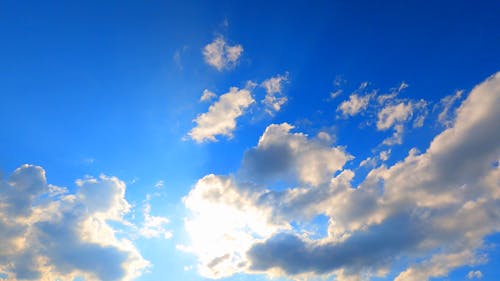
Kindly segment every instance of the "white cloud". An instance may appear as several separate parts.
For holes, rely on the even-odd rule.
[[[391,105],[387,106],[380,110],[378,114],[377,127],[378,130],[385,130],[391,128],[394,124],[406,121],[407,119],[411,117],[413,111],[413,107],[411,103],[406,103],[406,104],[402,102],[396,105]]]
[[[239,89],[235,87],[232,87],[229,92],[220,96],[219,99],[210,106],[208,112],[198,115],[194,121],[197,125],[187,134],[198,143],[206,141],[216,141],[216,135],[222,135],[231,138],[232,134],[236,127],[236,119],[241,116],[250,105],[255,102],[249,90],[247,89]]]
[[[391,88],[389,93],[380,95],[377,96],[377,102],[380,104],[384,104],[393,100],[404,90],[409,86],[406,82],[402,81],[397,87]]]
[[[469,271],[467,275],[467,278],[470,279],[482,279],[483,275],[481,271],[475,270],[477,271]]]
[[[206,63],[214,67],[219,71],[226,69],[230,69],[236,65],[243,51],[243,47],[239,44],[235,45],[228,45],[223,37],[216,37],[213,42],[209,44],[204,47],[203,52],[204,58]]]
[[[390,148],[389,150],[381,151],[379,155],[379,158],[383,161],[385,161],[389,159],[391,152]]]
[[[343,102],[338,106],[337,111],[341,111],[344,116],[352,116],[356,115],[362,111],[364,111],[368,106],[368,104],[373,95],[367,94],[369,95],[360,96],[357,94],[351,94],[349,98],[350,99]]]
[[[283,104],[285,104],[288,100],[286,96],[282,94],[282,88],[284,83],[288,82],[288,72],[284,75],[279,75],[270,78],[261,83],[261,85],[266,91],[266,95],[262,102],[266,106],[266,110],[271,116],[276,112],[280,111]]]
[[[294,163],[310,150],[314,156],[318,145],[303,134],[289,133],[291,126],[286,124],[269,126],[256,147],[245,154],[243,165],[249,156],[258,163],[275,163],[261,169],[246,169],[249,174],[239,180],[233,176],[221,176],[209,175],[201,179],[185,199],[185,204],[194,214],[186,224],[189,234],[195,236],[189,249],[197,254],[204,274],[211,277],[221,277],[240,272],[286,275],[292,278],[334,274],[342,280],[364,280],[376,275],[385,276],[396,263],[404,268],[399,272],[394,272],[397,281],[420,281],[435,277],[443,277],[451,270],[467,264],[475,264],[485,261],[476,252],[484,247],[484,238],[500,229],[500,126],[500,72],[473,89],[468,97],[457,110],[457,116],[452,126],[434,138],[426,151],[420,154],[414,149],[402,160],[389,167],[382,165],[371,170],[358,186],[350,186],[355,174],[349,170],[341,170],[342,166],[326,169],[330,162],[312,157],[303,162],[313,168],[303,175],[302,165]],[[264,173],[287,178],[295,166],[295,177],[307,185],[292,188],[266,189],[251,182],[251,176],[260,177]],[[327,234],[304,232],[302,227],[321,215],[328,219]],[[338,170],[339,174],[325,184],[319,184],[326,176],[317,176],[317,168],[332,171]],[[302,151],[297,155],[288,151],[292,149]]]
[[[131,241],[124,238],[116,238],[115,231],[108,221],[124,222],[123,216],[131,208],[125,198],[125,183],[116,178],[102,175],[98,178],[88,177],[78,181],[78,190],[76,194],[71,194],[66,191],[47,184],[44,171],[40,166],[24,165],[14,171],[8,179],[0,181],[0,234],[2,241],[0,248],[0,272],[5,273],[8,280],[72,280],[77,277],[82,277],[86,280],[131,280],[140,275],[149,264],[140,254]],[[48,198],[55,190],[57,195]]]
[[[171,221],[168,218],[159,216],[155,216],[151,215],[151,206],[149,202],[146,202],[143,211],[144,221],[142,226],[139,230],[140,235],[146,238],[160,238],[168,239],[172,237],[173,235],[171,231],[168,230],[163,227]]]
[[[455,94],[447,96],[442,99],[441,100],[441,105],[443,109],[438,116],[438,121],[443,125],[447,127],[448,127],[452,124],[453,120],[453,116],[450,112],[451,108],[456,104],[456,102],[460,100],[464,92],[463,90],[460,90],[455,92]]]
[[[372,167],[376,166],[377,163],[377,159],[372,157],[367,157],[367,158],[360,162],[359,166],[362,167]]]
[[[206,88],[203,92],[201,98],[200,96],[200,101],[202,102],[209,101],[214,98],[218,96],[217,95],[209,90],[207,89]]]

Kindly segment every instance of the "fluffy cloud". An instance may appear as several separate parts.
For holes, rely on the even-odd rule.
[[[246,152],[243,159],[242,170],[243,174],[259,182],[280,177],[292,176],[296,175],[300,182],[311,185],[317,185],[329,182],[334,172],[340,170],[348,160],[353,158],[340,147],[331,147],[324,141],[325,137],[312,140],[308,139],[307,135],[300,133],[290,133],[290,130],[294,127],[286,123],[278,125],[274,124],[267,127],[264,133],[261,137],[256,147]]]
[[[390,265],[392,261],[403,256],[416,259],[395,280],[426,280],[431,277],[444,276],[450,270],[456,267],[477,262],[475,250],[481,247],[485,236],[500,230],[500,198],[499,194],[500,169],[497,164],[500,154],[500,72],[474,89],[458,110],[455,124],[435,138],[426,152],[418,156],[414,151],[404,160],[388,168],[383,166],[372,171],[359,188],[350,190],[350,199],[340,201],[331,196],[331,207],[341,203],[342,208],[326,209],[331,221],[329,226],[330,236],[318,241],[310,241],[296,235],[277,234],[264,242],[255,245],[249,252],[253,269],[266,271],[276,267],[288,274],[309,273],[320,274],[342,268],[349,271],[375,270]],[[304,263],[296,262],[300,255],[304,256]],[[287,252],[278,250],[288,244]],[[428,257],[419,263],[418,257]],[[350,211],[355,206],[360,209],[354,212]],[[357,204],[362,197],[365,204]],[[307,258],[314,262],[306,262]]]
[[[425,152],[421,153],[412,148],[407,157],[389,167],[384,165],[373,168],[358,186],[350,186],[355,172],[343,169],[342,165],[327,168],[331,161],[316,157],[306,158],[310,151],[312,156],[318,150],[333,149],[320,145],[300,133],[289,134],[291,127],[286,124],[269,126],[257,146],[245,154],[242,170],[246,171],[243,178],[210,175],[201,179],[185,199],[185,204],[193,213],[193,218],[186,223],[187,230],[194,238],[190,249],[198,255],[203,273],[210,277],[227,276],[238,272],[263,273],[296,277],[333,274],[342,280],[363,280],[395,271],[397,281],[427,280],[433,277],[442,277],[455,268],[484,261],[476,252],[484,247],[484,237],[500,230],[500,72],[473,89],[459,108],[454,123],[434,138]],[[293,174],[304,186],[272,189],[254,185],[249,179],[280,177],[287,179]],[[326,218],[328,224],[325,231],[311,231],[307,226],[313,224],[318,216]],[[305,162],[311,169],[301,170]],[[338,175],[331,179],[333,171],[339,171]],[[273,163],[267,167],[256,164]]]
[[[352,116],[356,115],[367,108],[370,100],[373,96],[374,95],[365,95],[361,96],[357,94],[351,94],[349,98],[350,99],[343,102],[338,106],[337,111],[341,111],[344,116]]]
[[[239,89],[235,87],[232,87],[229,92],[220,96],[218,100],[209,107],[208,112],[198,115],[194,121],[197,125],[188,134],[192,139],[199,143],[205,141],[216,141],[216,135],[223,135],[231,138],[233,130],[236,128],[236,119],[241,116],[250,105],[255,102],[251,94],[249,89]]]
[[[14,171],[8,179],[0,181],[0,234],[2,241],[0,248],[0,272],[7,275],[7,280],[72,280],[77,277],[82,277],[86,280],[131,280],[138,276],[148,266],[148,262],[143,259],[130,240],[116,238],[114,229],[107,223],[111,220],[123,221],[123,215],[129,211],[130,206],[124,197],[126,184],[114,177],[87,178],[76,182],[79,188],[76,194],[66,194],[63,189],[46,184],[45,171],[39,166],[23,165]],[[57,189],[56,193],[50,192]]]
[[[204,47],[203,52],[204,58],[206,63],[214,67],[219,71],[221,71],[225,69],[229,69],[233,67],[237,64],[238,60],[243,52],[243,48],[240,44],[234,45],[228,45],[223,37],[216,37],[213,42],[208,44]]]
[[[288,74],[283,75],[279,75],[270,78],[261,83],[261,85],[266,91],[266,95],[262,102],[266,106],[266,110],[271,116],[275,112],[281,111],[281,106],[287,102],[287,97],[282,94],[282,87],[284,83],[288,81]]]
[[[390,128],[396,123],[402,122],[407,120],[412,114],[412,110],[413,108],[411,103],[400,103],[396,105],[390,105],[383,108],[378,114],[377,129],[381,130],[385,130]]]

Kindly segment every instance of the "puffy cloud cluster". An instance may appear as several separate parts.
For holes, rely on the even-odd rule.
[[[223,37],[216,37],[214,41],[208,44],[204,47],[203,52],[204,58],[206,63],[214,67],[219,71],[226,69],[230,69],[236,65],[240,57],[243,52],[243,48],[240,44],[234,45],[228,45]]]
[[[249,89],[239,89],[235,87],[232,87],[229,92],[220,96],[218,100],[209,107],[208,112],[198,115],[194,121],[197,125],[187,134],[198,143],[206,141],[216,141],[216,135],[222,135],[231,138],[233,130],[236,128],[236,119],[244,114],[245,110],[255,101]]]
[[[266,95],[263,102],[266,107],[266,111],[271,115],[281,110],[282,105],[286,103],[288,99],[285,95],[282,94],[282,88],[284,83],[288,82],[288,73],[284,75],[278,75],[270,78],[261,83],[261,86],[266,90]]]
[[[366,94],[368,82],[363,82],[359,88],[337,107],[337,111],[341,112],[344,118],[357,115],[366,112],[369,119],[376,119],[376,129],[379,131],[386,131],[392,128],[394,133],[382,141],[382,145],[390,146],[403,143],[403,135],[408,122],[413,120],[413,128],[422,127],[427,116],[428,112],[428,103],[424,100],[413,100],[406,98],[398,98],[399,94],[409,86],[404,81],[397,87],[391,88],[388,93],[379,94],[377,89]]]
[[[407,157],[391,166],[383,165],[373,168],[358,186],[350,185],[355,173],[342,167],[350,157],[343,149],[334,148],[298,133],[290,133],[291,125],[272,125],[267,128],[256,147],[248,151],[245,155],[239,177],[210,175],[201,179],[185,199],[185,205],[194,213],[185,223],[193,241],[189,249],[199,256],[201,274],[215,278],[241,272],[265,273],[271,275],[286,275],[293,278],[314,275],[336,275],[338,280],[367,280],[374,276],[385,276],[390,272],[396,274],[396,281],[419,281],[444,276],[451,270],[463,265],[480,263],[485,259],[477,253],[484,245],[485,237],[500,230],[500,72],[473,89],[457,110],[457,115],[453,124],[433,139],[427,150],[421,153],[412,148]],[[298,179],[299,186],[291,188],[266,188],[261,185],[270,182],[258,180],[278,177],[285,180],[292,176]],[[320,217],[327,218],[326,229],[308,228]],[[382,124],[394,124],[406,118],[395,118]]]
[[[2,240],[0,247],[0,273],[5,274],[8,280],[72,280],[77,277],[82,277],[86,280],[131,280],[138,276],[149,264],[140,254],[130,240],[116,237],[114,229],[109,225],[109,221],[123,221],[123,217],[131,207],[125,199],[125,184],[117,178],[102,175],[98,178],[87,178],[77,181],[78,190],[75,195],[67,193],[65,189],[47,184],[44,170],[40,166],[24,165],[14,171],[8,179],[0,181],[0,236]]]

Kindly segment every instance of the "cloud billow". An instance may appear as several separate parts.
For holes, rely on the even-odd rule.
[[[44,171],[40,166],[24,165],[14,171],[8,179],[0,181],[0,234],[2,241],[0,248],[0,272],[6,274],[9,280],[72,280],[77,277],[82,277],[86,280],[131,280],[139,276],[149,264],[140,254],[130,240],[116,238],[114,229],[107,223],[111,221],[123,222],[123,217],[131,207],[125,199],[125,183],[114,177],[87,178],[77,181],[78,189],[77,194],[69,194],[65,189],[47,184]],[[58,189],[57,193],[50,192]]]
[[[292,127],[286,123],[268,127],[255,147],[244,154],[240,176],[264,186],[257,188],[248,188],[233,176],[210,175],[200,179],[185,200],[188,208],[197,215],[187,221],[189,234],[195,229],[205,231],[203,237],[194,237],[192,251],[198,255],[202,274],[208,277],[217,278],[241,272],[252,273],[265,273],[271,276],[284,275],[293,278],[313,276],[335,275],[338,280],[369,280],[375,276],[384,277],[391,271],[397,281],[419,281],[446,276],[448,272],[460,266],[477,264],[483,260],[477,253],[485,246],[484,237],[500,231],[500,73],[497,73],[473,89],[458,108],[454,122],[431,141],[427,150],[422,153],[412,148],[405,158],[390,166],[382,165],[373,167],[358,185],[351,186],[355,171],[345,169],[344,164],[351,156],[341,149],[331,158],[322,156],[335,149],[299,133],[290,133]],[[275,190],[265,187],[272,179],[281,179],[294,176],[299,182],[298,187]],[[320,235],[302,226],[310,224],[317,215],[326,216],[327,220],[326,234]],[[401,106],[400,114],[384,123],[384,129],[407,119],[408,110]],[[240,213],[236,228],[220,218],[232,210],[236,214]],[[210,262],[223,255],[224,259],[208,268]],[[219,247],[213,251],[205,244],[216,243]],[[203,228],[216,221],[217,227]]]

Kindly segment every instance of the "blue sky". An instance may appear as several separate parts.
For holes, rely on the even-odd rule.
[[[439,1],[433,4],[416,1],[373,3],[366,1],[252,1],[247,3],[232,1],[2,1],[0,9],[0,238],[0,280],[209,280],[217,277],[226,280],[400,280],[499,280],[500,206],[500,37],[499,2]]]

